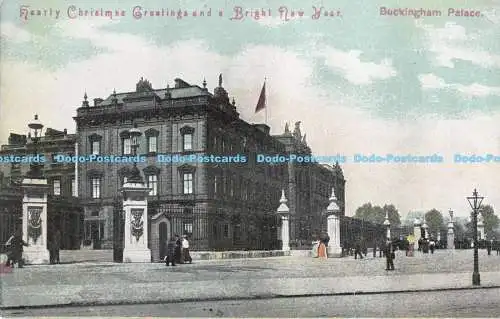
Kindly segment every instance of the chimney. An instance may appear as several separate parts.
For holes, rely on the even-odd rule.
[[[94,106],[98,106],[102,101],[103,103],[103,99],[101,98],[94,98]]]
[[[270,127],[268,125],[264,124],[253,124],[254,128],[255,127],[266,134],[267,135],[269,135],[270,131]]]

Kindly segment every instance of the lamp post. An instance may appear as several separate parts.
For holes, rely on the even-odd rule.
[[[473,223],[474,229],[473,233],[474,247],[474,267],[472,279],[472,284],[475,286],[479,286],[480,284],[479,263],[478,262],[478,236],[477,232],[478,230],[477,215],[481,206],[482,200],[483,202],[484,197],[480,197],[476,189],[473,190],[473,196],[467,197],[467,199],[473,211]]]
[[[39,120],[37,115],[34,116],[34,121],[28,124],[30,130],[28,136],[33,143],[34,153],[34,157],[37,158],[37,150],[38,152],[37,145],[41,138],[41,133],[44,126]],[[33,178],[42,178],[42,171],[40,163],[32,161],[30,164],[30,169],[27,174],[28,177]]]
[[[139,146],[138,138],[142,135],[141,131],[137,128],[137,124],[134,124],[134,128],[132,128],[129,132],[131,139],[131,145],[134,157],[137,155],[137,150]],[[134,161],[133,168],[132,168],[128,182],[133,183],[143,183],[142,177],[139,170],[137,166],[137,161]]]

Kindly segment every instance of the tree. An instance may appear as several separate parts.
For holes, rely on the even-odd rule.
[[[432,234],[436,234],[441,231],[444,225],[444,222],[442,214],[437,210],[433,208],[425,214],[425,218],[426,222],[429,227],[429,233]]]
[[[464,240],[462,239],[470,237],[467,233],[466,228],[461,223],[455,222],[454,225],[454,233],[455,239],[460,240]]]
[[[359,207],[356,211],[354,217],[355,218],[375,223],[379,223],[381,218],[383,223],[384,213],[381,207],[377,206],[372,206],[372,204],[370,203],[366,203]]]
[[[398,211],[394,205],[392,204],[387,205],[387,204],[383,206],[384,216],[384,221],[385,219],[385,215],[386,211],[388,214],[388,218],[391,224],[391,227],[399,227],[401,224],[400,216]]]
[[[379,206],[374,206],[370,203],[365,203],[357,209],[355,213],[354,218],[360,219],[374,223],[379,224],[383,224],[385,220],[385,216],[387,211],[391,226],[399,226],[401,223],[399,214],[397,210],[393,204],[388,205],[384,205],[383,208]]]
[[[498,216],[495,215],[493,207],[490,205],[485,205],[481,207],[481,214],[483,218],[484,225],[484,229],[486,236],[491,238],[495,234],[495,230],[498,228],[499,224],[499,220]]]
[[[495,236],[496,230],[498,227],[500,222],[498,216],[495,215],[493,207],[490,205],[485,205],[480,208],[481,215],[483,219],[484,228],[484,232],[486,236],[486,238],[490,238]],[[472,236],[473,232],[473,222],[472,224],[473,216],[473,211],[470,214],[470,221],[466,225],[467,232]],[[479,215],[478,217],[478,223],[479,221]]]

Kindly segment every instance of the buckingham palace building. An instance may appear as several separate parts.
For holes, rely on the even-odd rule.
[[[343,213],[345,180],[340,166],[315,163],[259,163],[257,154],[286,154],[311,155],[311,150],[300,130],[300,122],[296,122],[292,130],[287,123],[281,134],[271,135],[267,124],[251,124],[240,118],[237,105],[224,88],[221,74],[217,87],[210,93],[204,80],[201,85],[194,85],[177,78],[172,86],[156,90],[148,80],[141,78],[132,92],[111,92],[109,97],[89,99],[86,93],[74,119],[76,123],[76,134],[51,130],[44,139],[53,147],[48,147],[48,157],[60,154],[70,156],[92,156],[92,160],[58,164],[45,164],[54,197],[69,198],[82,214],[64,218],[65,224],[72,229],[74,236],[68,239],[68,247],[92,249],[113,249],[119,240],[123,216],[121,187],[126,182],[135,161],[144,181],[150,190],[148,198],[149,238],[154,261],[164,255],[165,241],[175,234],[188,234],[193,250],[263,250],[280,249],[279,229],[280,225],[276,212],[283,189],[287,198],[291,216],[290,221],[291,245],[300,240],[310,241],[315,232],[326,230],[326,208],[333,188]],[[14,133],[10,146],[4,146],[3,152],[25,152],[25,141]],[[140,131],[140,136],[135,140],[130,133],[133,128]],[[14,167],[3,175],[19,174],[19,169]]]

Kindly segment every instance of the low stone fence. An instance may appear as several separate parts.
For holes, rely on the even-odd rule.
[[[214,252],[193,251],[189,253],[194,260],[206,260],[229,259],[236,259],[255,258],[272,257],[276,257],[291,256],[290,251],[273,250],[271,251],[236,251]]]

